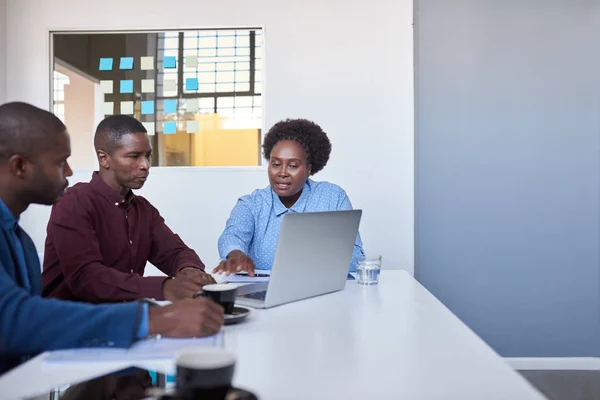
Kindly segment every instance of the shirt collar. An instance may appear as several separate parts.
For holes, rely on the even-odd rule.
[[[106,184],[99,175],[97,171],[93,173],[93,175],[90,184],[93,190],[97,193],[116,206],[122,205],[127,206],[132,202],[135,196],[131,190],[124,196],[119,192],[115,190]]]
[[[300,196],[294,205],[289,209],[285,207],[275,192],[271,187],[271,191],[273,198],[274,210],[277,217],[289,211],[300,213],[305,211],[306,205],[311,191],[312,181],[309,179],[307,179]]]
[[[8,229],[16,230],[20,218],[15,218],[12,213],[0,198],[0,221],[3,228]]]

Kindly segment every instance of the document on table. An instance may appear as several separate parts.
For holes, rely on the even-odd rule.
[[[270,277],[270,270],[255,270],[256,277],[250,277],[247,275],[239,275],[221,276],[223,281],[231,283],[251,283],[268,282]]]
[[[213,336],[206,338],[182,339],[163,338],[159,339],[150,339],[139,341],[127,349],[108,348],[104,347],[100,348],[86,348],[63,350],[51,352],[43,361],[50,363],[89,362],[139,361],[163,359],[172,359],[177,352],[190,348],[203,347],[221,347],[223,342],[223,331]]]

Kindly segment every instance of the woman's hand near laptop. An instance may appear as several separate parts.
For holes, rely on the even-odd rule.
[[[159,334],[164,336],[178,338],[201,337],[210,336],[219,332],[224,322],[224,310],[222,306],[206,298],[201,297],[199,298],[182,300],[172,304],[164,306],[148,307],[149,325],[148,333],[151,335]]]
[[[220,264],[212,271],[213,273],[229,275],[244,271],[247,272],[250,277],[254,277],[254,272],[255,266],[251,258],[239,250],[234,250],[227,255],[226,260],[220,262]]]

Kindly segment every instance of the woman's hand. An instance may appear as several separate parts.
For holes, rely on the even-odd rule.
[[[224,274],[227,276],[243,271],[247,272],[250,277],[254,277],[254,272],[255,266],[251,258],[239,250],[234,250],[227,255],[226,260],[220,262],[220,264],[211,272],[219,274]]]

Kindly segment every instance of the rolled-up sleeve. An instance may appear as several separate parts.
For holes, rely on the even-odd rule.
[[[218,248],[220,257],[223,261],[231,251],[237,250],[241,251],[247,255],[254,235],[255,223],[253,213],[251,208],[244,199],[239,199],[233,209],[230,216],[226,222],[226,226],[218,241]]]

